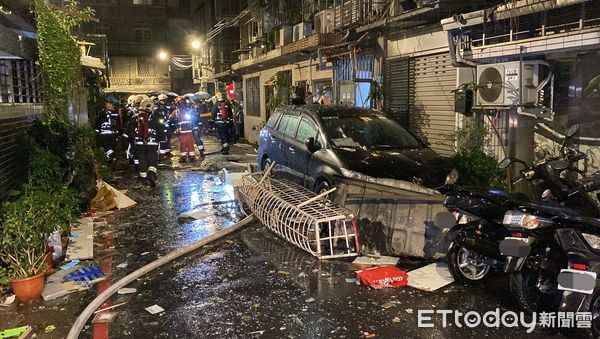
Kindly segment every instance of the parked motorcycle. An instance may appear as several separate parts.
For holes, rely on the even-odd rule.
[[[457,212],[461,218],[467,215],[470,220],[463,224],[456,224],[448,234],[457,234],[449,247],[447,258],[449,269],[455,280],[463,282],[474,283],[482,281],[494,267],[504,262],[506,254],[501,251],[499,246],[502,240],[511,236],[510,232],[503,224],[503,219],[506,212],[519,206],[529,204],[529,199],[523,194],[512,194],[499,190],[485,190],[469,188],[451,187],[444,190],[447,196],[444,205],[451,211]],[[575,125],[568,129],[559,157],[551,158],[535,166],[529,166],[522,160],[507,158],[500,163],[500,168],[506,168],[514,163],[524,164],[524,169],[520,171],[522,176],[514,184],[522,180],[528,180],[545,188],[542,199],[582,210],[592,216],[598,215],[598,207],[584,194],[573,194],[572,189],[577,186],[570,180],[560,175],[564,172],[571,171],[582,173],[574,165],[580,160],[585,159],[585,154],[566,147],[568,141],[577,133],[579,126]],[[510,261],[509,265],[515,265],[514,261]]]
[[[510,234],[502,224],[505,212],[523,203],[527,203],[529,199],[524,194],[510,194],[501,190],[488,190],[454,186],[445,190],[446,198],[443,204],[454,213],[459,221],[447,234],[457,234],[449,247],[447,254],[448,268],[456,281],[468,283],[477,283],[482,281],[486,278],[493,268],[504,261],[498,247],[498,243]]]

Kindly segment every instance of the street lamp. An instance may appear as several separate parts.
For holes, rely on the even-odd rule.
[[[164,61],[168,59],[169,56],[167,52],[165,51],[160,51],[159,55],[158,55],[160,59]]]
[[[201,46],[201,42],[198,40],[194,40],[191,42],[191,46],[194,50],[198,50]]]

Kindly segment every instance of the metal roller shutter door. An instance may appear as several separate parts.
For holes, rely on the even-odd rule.
[[[430,143],[430,147],[443,155],[454,155],[452,136],[455,130],[454,96],[452,92],[456,87],[456,69],[451,65],[449,52],[414,58],[414,71],[412,79],[414,79],[411,90],[409,122],[410,130],[424,140]]]
[[[387,90],[387,94],[385,98],[386,104],[386,108],[391,111],[391,115],[394,119],[405,127],[409,127],[409,112],[410,90],[410,66],[411,62],[410,58],[397,58],[385,60],[384,85]]]

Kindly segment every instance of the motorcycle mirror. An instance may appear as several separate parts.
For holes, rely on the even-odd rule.
[[[506,169],[507,167],[511,165],[514,160],[511,158],[505,158],[499,163],[498,167],[502,169]]]
[[[564,160],[558,159],[556,160],[549,161],[548,164],[552,169],[557,170],[564,170],[570,167],[570,163]]]
[[[572,137],[579,131],[580,127],[580,125],[579,124],[575,124],[571,126],[570,126],[567,130],[565,134],[566,137],[568,138]]]

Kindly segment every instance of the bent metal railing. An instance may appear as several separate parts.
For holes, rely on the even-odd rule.
[[[243,177],[239,192],[243,201],[261,223],[277,235],[300,248],[321,259],[325,259],[357,256],[357,249],[360,248],[352,212],[331,202],[323,197],[312,192],[288,180],[273,179],[268,173],[257,172]]]

